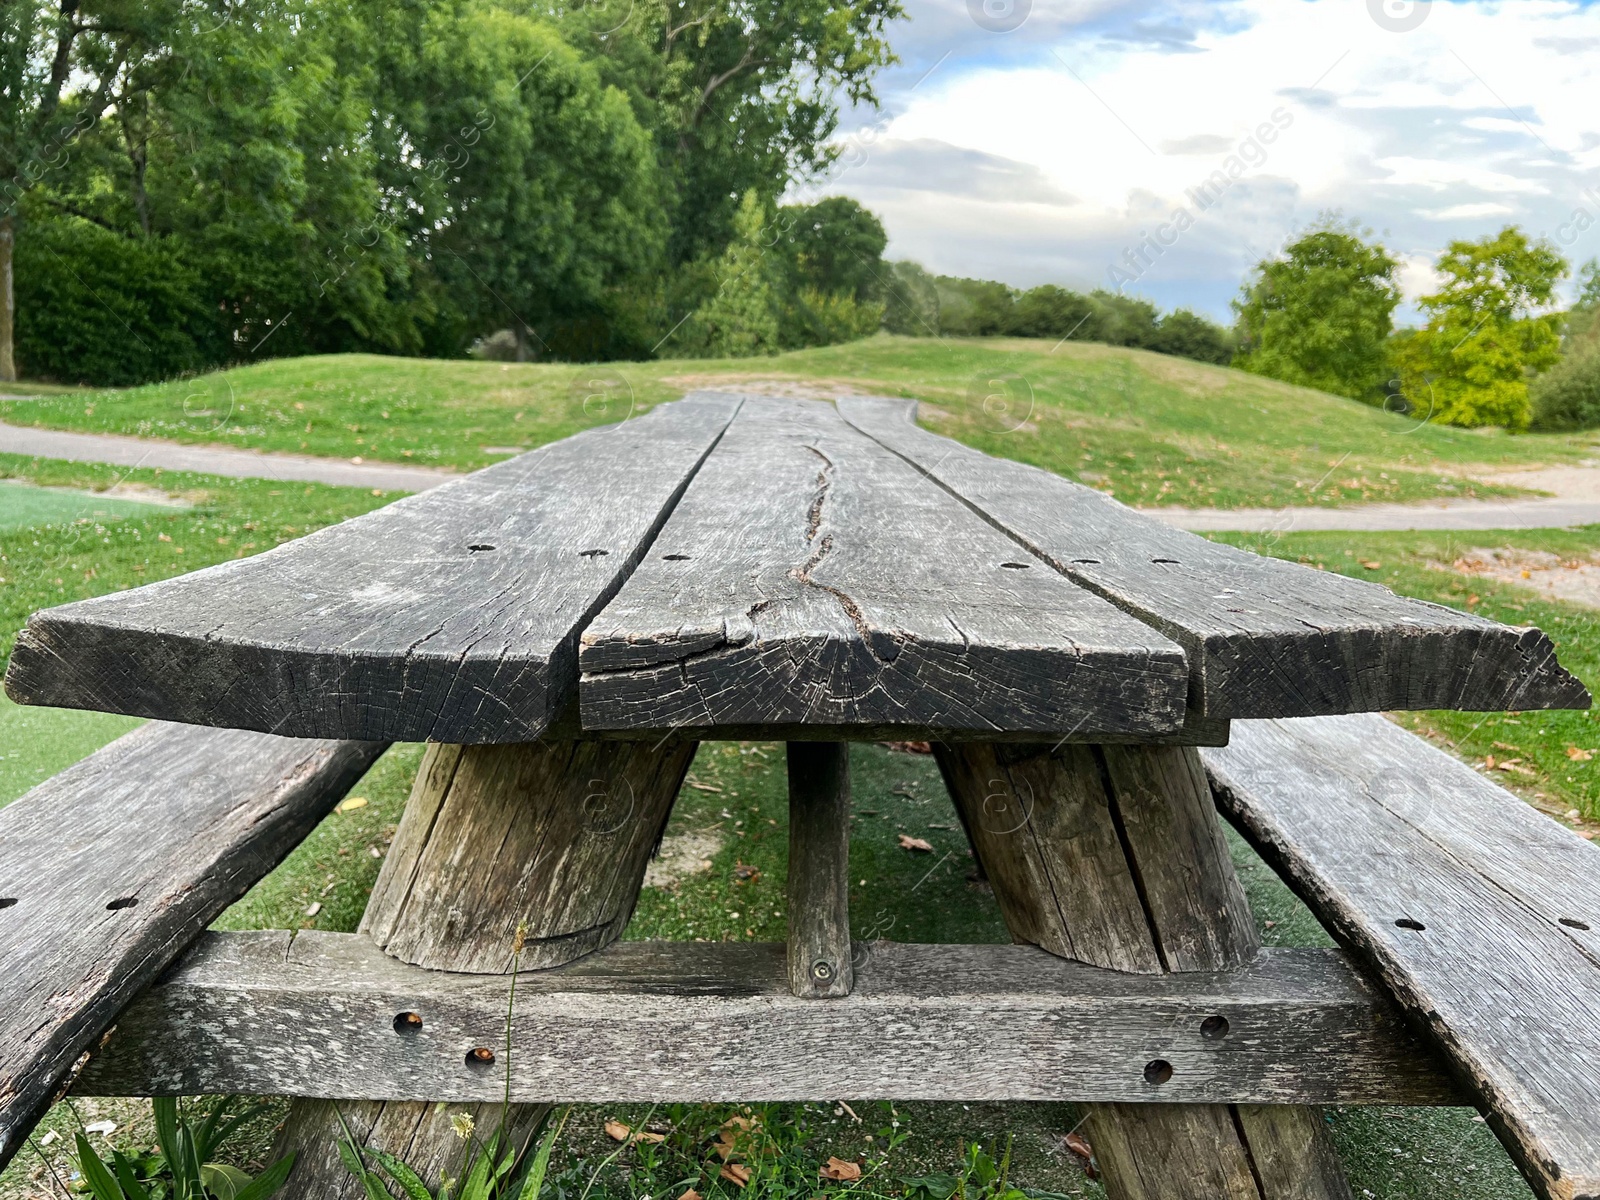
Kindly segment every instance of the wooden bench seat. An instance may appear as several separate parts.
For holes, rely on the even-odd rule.
[[[1553,1200],[1600,1197],[1600,850],[1459,761],[1374,714],[1234,724],[1230,746],[1202,751],[1220,808],[1337,936],[1364,960],[1438,1045],[1534,1186]]]
[[[256,733],[151,723],[126,735],[0,810],[0,1168],[8,1162],[88,1050],[128,1003],[192,943],[219,914],[269,871],[312,830],[385,749],[382,744],[293,740]]]

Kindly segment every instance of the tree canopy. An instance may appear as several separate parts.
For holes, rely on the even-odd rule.
[[[1428,317],[1427,327],[1402,343],[1400,358],[1402,391],[1414,411],[1431,413],[1431,419],[1466,426],[1500,426],[1521,430],[1530,424],[1529,377],[1554,365],[1560,359],[1561,314],[1552,311],[1557,283],[1567,274],[1568,264],[1549,242],[1531,240],[1519,228],[1509,225],[1497,234],[1474,241],[1453,241],[1435,264],[1444,286],[1418,302]]]
[[[1282,257],[1261,261],[1234,306],[1242,347],[1233,365],[1254,373],[1356,399],[1372,399],[1380,395],[1390,373],[1385,345],[1392,331],[1392,314],[1401,297],[1394,277],[1399,265],[1382,245],[1364,240],[1360,233],[1329,222],[1302,235],[1287,247]]]

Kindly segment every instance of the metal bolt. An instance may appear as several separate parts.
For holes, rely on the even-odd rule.
[[[834,970],[831,964],[825,961],[818,961],[813,965],[812,972],[813,976],[819,981],[826,982],[832,979],[834,974]]]

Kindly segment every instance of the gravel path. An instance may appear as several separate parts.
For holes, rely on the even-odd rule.
[[[0,452],[74,461],[194,472],[238,478],[257,478],[291,482],[309,482],[380,489],[386,491],[419,492],[458,476],[447,470],[200,446],[120,436],[58,431],[0,424]]]

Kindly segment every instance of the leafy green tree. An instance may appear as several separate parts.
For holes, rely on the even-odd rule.
[[[555,319],[596,310],[613,284],[658,262],[665,230],[652,143],[620,89],[604,84],[599,70],[544,21],[480,0],[455,0],[389,14],[381,42],[377,110],[372,130],[386,202],[417,259],[426,263],[449,295],[460,332],[451,337],[457,352],[471,336],[509,326],[520,338]]]
[[[20,210],[25,197],[69,162],[78,139],[109,111],[132,112],[169,55],[175,38],[215,19],[216,13],[207,4],[170,0],[8,0],[0,6],[0,191],[0,380],[16,379],[14,257]]]
[[[909,260],[898,260],[889,265],[889,275],[885,297],[886,310],[883,325],[889,332],[907,336],[937,336],[940,326],[939,294],[934,277],[917,263]]]
[[[1153,349],[1159,335],[1159,312],[1153,304],[1140,298],[1096,288],[1089,296],[1095,308],[1095,317],[1084,327],[1089,339],[1112,345]]]
[[[1219,365],[1227,365],[1233,357],[1235,347],[1233,337],[1229,331],[1202,316],[1185,309],[1178,309],[1161,317],[1154,339],[1149,348],[1158,352]]]
[[[1443,288],[1419,301],[1428,318],[1427,326],[1405,342],[1400,358],[1402,392],[1415,411],[1430,411],[1434,420],[1465,426],[1501,426],[1520,430],[1530,424],[1529,378],[1559,361],[1561,314],[1550,311],[1557,283],[1567,272],[1568,264],[1550,243],[1532,241],[1514,225],[1491,237],[1451,243],[1435,265],[1445,280]]]
[[[780,256],[773,251],[771,224],[765,203],[753,189],[746,192],[736,218],[734,238],[716,263],[717,289],[685,324],[680,337],[675,339],[677,353],[718,357],[743,357],[777,353],[780,347],[784,278]]]
[[[833,141],[842,104],[865,110],[877,106],[874,77],[895,59],[888,43],[888,25],[904,15],[900,0],[560,0],[549,7],[567,29],[586,31],[573,39],[586,52],[592,47],[608,81],[627,91],[637,113],[653,135],[667,183],[666,201],[671,228],[667,261],[673,266],[720,253],[733,234],[735,214],[748,190],[773,204],[793,180],[818,177],[847,150]]]
[[[1380,395],[1389,370],[1385,346],[1392,328],[1392,314],[1401,297],[1394,278],[1399,263],[1379,244],[1367,242],[1355,231],[1327,223],[1297,238],[1280,258],[1261,262],[1234,306],[1243,345],[1233,365],[1250,372],[1356,399],[1373,399]]]
[[[936,279],[940,317],[940,332],[950,335],[975,337],[1007,335],[1013,331],[1016,290],[1000,282],[939,275]]]
[[[1012,328],[1016,335],[1026,337],[1086,340],[1096,331],[1094,303],[1086,296],[1055,285],[1045,284],[1026,291],[1016,300]]]
[[[869,335],[881,327],[889,271],[882,257],[888,238],[878,217],[848,197],[829,197],[811,205],[789,205],[779,209],[774,227],[786,270],[786,299],[781,337],[785,348],[832,344]]]

